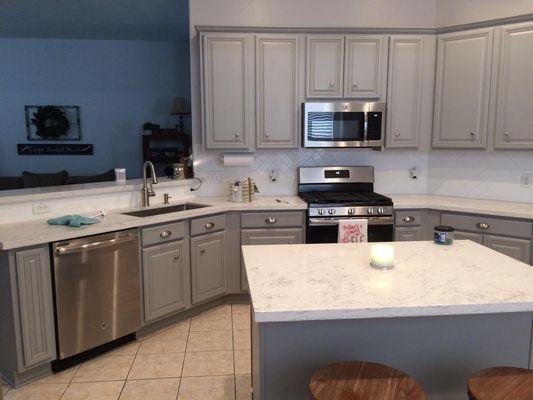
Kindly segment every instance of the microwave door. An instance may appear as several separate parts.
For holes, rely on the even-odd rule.
[[[365,112],[321,111],[310,111],[306,113],[306,132],[305,141],[307,147],[353,147],[364,141],[365,127]]]

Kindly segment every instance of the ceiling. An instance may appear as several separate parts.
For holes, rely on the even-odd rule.
[[[0,0],[0,37],[23,38],[93,39],[126,40],[186,40],[189,36],[189,21],[188,0]]]

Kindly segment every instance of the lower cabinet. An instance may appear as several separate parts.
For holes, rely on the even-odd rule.
[[[478,243],[481,244],[483,243],[483,238],[482,234],[463,231],[459,230],[455,230],[454,234],[454,238],[457,240],[470,240]]]
[[[415,241],[422,240],[422,226],[416,226],[412,227],[395,227],[395,241]]]
[[[296,244],[303,243],[304,237],[303,229],[245,229],[241,231],[241,245],[268,245],[291,244]],[[248,290],[248,285],[244,268],[244,262],[242,266],[241,283],[243,292]]]
[[[190,307],[189,272],[189,263],[186,248],[183,240],[178,241],[169,243],[148,248],[143,250],[143,278],[144,300],[144,316],[145,322],[149,322]]]
[[[226,249],[226,235],[225,231],[221,231],[191,238],[191,268],[192,290],[192,303],[196,304],[225,294],[227,290],[227,272]]]
[[[483,242],[484,245],[492,249],[511,257],[529,264],[530,260],[531,242],[530,240],[491,235],[484,235]]]

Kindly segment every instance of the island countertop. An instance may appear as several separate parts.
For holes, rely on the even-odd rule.
[[[395,266],[392,270],[384,271],[374,269],[369,266],[371,243],[359,244],[326,244],[243,246],[244,259],[256,322],[276,322],[322,320],[453,315],[533,311],[533,267],[520,262],[474,242],[460,240],[449,246],[436,245],[432,242],[401,242],[391,243],[395,250]]]

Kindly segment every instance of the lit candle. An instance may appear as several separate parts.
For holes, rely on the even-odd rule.
[[[384,244],[376,244],[371,246],[370,250],[371,256],[371,266],[378,269],[389,269],[393,268],[394,264],[394,248],[392,245]]]

